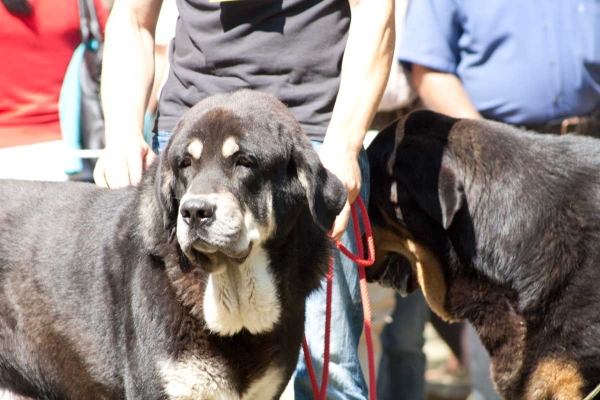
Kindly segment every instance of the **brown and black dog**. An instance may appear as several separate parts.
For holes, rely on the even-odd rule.
[[[341,181],[323,167],[306,134],[287,107],[270,95],[246,90],[208,97],[190,109],[180,120],[159,160],[147,169],[139,186],[112,191],[81,183],[55,183],[0,180],[0,397],[73,400],[108,399],[180,400],[191,399],[258,400],[279,399],[295,369],[303,334],[306,297],[320,286],[332,250],[327,234],[346,201],[347,193]]]
[[[600,180],[600,141],[591,138],[534,134],[496,122],[454,119],[429,111],[417,111],[383,129],[368,149],[371,166],[372,190],[369,208],[376,242],[377,260],[370,272],[371,278],[407,294],[420,287],[433,311],[448,321],[467,319],[473,324],[492,359],[492,377],[500,394],[507,399],[545,399],[568,400],[583,398],[600,383]]]

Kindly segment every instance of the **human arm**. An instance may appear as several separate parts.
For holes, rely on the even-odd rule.
[[[417,64],[412,64],[412,82],[421,99],[429,109],[457,118],[470,118],[477,119],[482,118],[481,114],[477,111],[471,102],[460,79],[454,74],[439,71]]]
[[[350,214],[350,208],[361,188],[361,177],[358,161],[358,157],[366,133],[373,118],[387,82],[392,60],[395,40],[394,19],[394,0],[350,0],[351,12],[351,22],[341,70],[341,78],[340,87],[329,126],[320,153],[320,157],[324,165],[344,183],[349,193],[346,205],[336,220],[332,232],[332,237],[339,239],[346,228]]]
[[[153,162],[156,156],[144,140],[143,131],[144,116],[154,77],[154,32],[162,0],[116,0],[106,27],[101,89],[102,101],[105,119],[105,128],[106,146],[103,156],[98,160],[94,173],[94,181],[100,186],[115,188],[139,183],[143,170]]]
[[[157,43],[155,47],[155,53],[154,57],[155,63],[155,67],[154,80],[149,99],[147,107],[148,111],[155,114],[158,106],[158,98],[160,89],[162,85],[163,81],[164,74],[168,64],[168,45],[160,45]]]
[[[463,10],[460,2],[445,0],[420,0],[410,2],[407,10],[404,33],[399,48],[398,56],[405,68],[410,70],[412,83],[423,101],[430,109],[456,117],[480,118],[479,114],[471,102],[463,85],[458,77],[459,66],[464,49],[460,43],[465,31]]]
[[[175,36],[176,26],[179,14],[175,0],[163,1],[156,26],[155,31],[155,72],[154,83],[148,105],[146,109],[154,115],[157,111],[160,92],[169,72],[169,54],[168,54],[170,43]]]

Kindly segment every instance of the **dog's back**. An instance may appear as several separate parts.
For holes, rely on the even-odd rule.
[[[47,398],[93,398],[112,397],[109,387],[94,382],[113,382],[115,387],[123,385],[116,381],[122,361],[115,357],[115,339],[124,332],[112,331],[109,327],[124,325],[114,320],[123,317],[122,310],[114,310],[114,297],[126,295],[124,281],[129,275],[118,254],[106,251],[116,239],[113,230],[102,227],[121,225],[125,228],[120,234],[130,234],[122,210],[126,209],[131,199],[127,192],[102,190],[87,184],[60,184],[36,182],[0,181],[0,334],[0,382],[10,382],[25,395],[39,393],[41,388],[59,387],[58,383],[66,379],[78,382],[71,393],[52,390],[41,391]],[[111,262],[97,263],[108,258],[112,258]]]

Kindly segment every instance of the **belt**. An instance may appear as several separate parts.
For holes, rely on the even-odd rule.
[[[560,134],[568,134],[585,135],[597,137],[600,137],[600,112],[596,111],[597,112],[582,116],[573,116],[562,119],[552,120],[546,124],[530,126],[526,125],[525,128],[539,133]]]

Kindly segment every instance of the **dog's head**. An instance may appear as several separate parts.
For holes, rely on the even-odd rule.
[[[178,242],[183,252],[192,264],[200,266],[208,272],[215,272],[228,266],[242,264],[254,248],[276,238],[284,237],[293,226],[303,207],[308,206],[315,222],[326,231],[331,229],[333,222],[345,203],[347,194],[343,184],[322,166],[319,159],[295,118],[281,102],[266,94],[246,90],[227,95],[213,96],[199,103],[187,112],[176,126],[171,139],[161,156],[155,185],[158,198],[162,209],[164,226]]]
[[[426,111],[418,111],[384,128],[369,147],[368,151],[371,168],[372,188],[369,213],[372,225],[377,257],[375,263],[368,273],[370,278],[386,286],[393,287],[404,297],[421,287],[432,309],[443,318],[449,320],[454,319],[445,308],[446,282],[439,255],[444,253],[448,238],[447,233],[464,204],[464,195],[459,173],[451,158],[445,156],[448,134],[456,120]]]

